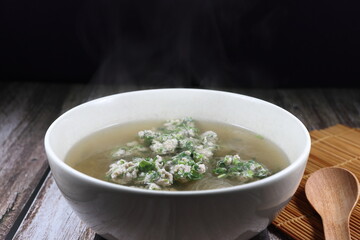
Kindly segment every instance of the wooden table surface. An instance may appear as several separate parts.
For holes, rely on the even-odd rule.
[[[0,201],[0,239],[102,239],[80,221],[67,204],[61,195],[52,177],[44,150],[43,141],[45,133],[50,124],[63,112],[83,102],[107,95],[139,89],[119,85],[61,84],[9,82],[0,84]],[[220,89],[256,97],[276,104],[291,112],[305,124],[309,131],[328,127],[340,123],[352,127],[360,127],[360,89]],[[272,225],[266,230],[253,239],[290,239]]]

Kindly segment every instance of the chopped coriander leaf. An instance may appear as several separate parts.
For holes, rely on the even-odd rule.
[[[154,163],[152,163],[146,160],[144,160],[140,162],[139,165],[139,170],[143,172],[149,172],[151,170],[155,170],[155,166]]]
[[[266,167],[259,163],[253,160],[241,160],[238,155],[228,155],[216,162],[216,168],[212,172],[219,178],[235,178],[243,182],[247,182],[266,177],[271,175],[271,172]]]

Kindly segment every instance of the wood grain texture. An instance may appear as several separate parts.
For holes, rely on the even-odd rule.
[[[343,124],[352,127],[360,127],[360,89],[241,89],[237,90],[231,89],[223,89],[227,91],[235,92],[255,97],[275,104],[285,109],[293,114],[300,119],[309,130],[326,128],[338,124]]]
[[[49,86],[37,84],[9,84],[3,87],[0,99],[0,142],[1,146],[0,151],[0,235],[1,240],[7,235],[29,199],[32,193],[48,168],[48,166],[43,147],[43,138],[46,130],[50,123],[54,120],[60,109],[61,102],[67,90],[67,87],[61,86]]]
[[[21,224],[14,237],[16,239],[98,239],[102,239],[84,225],[67,204],[65,200],[58,189],[51,176],[49,176],[45,183],[28,212],[25,218]],[[117,89],[108,85],[87,86],[83,85],[73,85],[70,91],[65,95],[60,98],[60,102],[61,106],[53,116],[53,120],[62,113],[77,105],[90,100],[107,95],[133,89],[128,88],[124,88]],[[13,198],[9,198],[9,203],[8,212],[13,211],[14,205],[19,194],[15,193]],[[39,145],[41,149],[41,153],[44,154],[42,139]],[[32,169],[34,174],[39,171]],[[50,121],[46,127],[50,126]],[[3,236],[6,236],[6,231]]]
[[[28,84],[20,83],[1,84],[0,93],[0,182],[5,184],[0,184],[0,239],[6,238],[25,239],[66,239],[102,239],[86,228],[74,214],[61,196],[51,176],[47,176],[46,181],[42,182],[46,176],[48,167],[43,147],[43,138],[46,130],[52,121],[62,113],[77,105],[96,98],[116,93],[137,90],[131,86],[78,84],[74,85],[52,85],[32,83]],[[294,89],[218,89],[236,92],[262,99],[276,104],[286,109],[302,120],[309,130],[324,128],[339,123],[354,127],[360,127],[360,89],[342,89],[338,90],[328,89],[302,89],[298,90]],[[289,239],[275,228],[269,227],[269,231],[265,231],[254,239]]]
[[[350,234],[349,221],[352,210],[355,207],[359,197],[359,183],[355,175],[343,168],[335,168],[332,167],[328,168],[323,168],[313,173],[308,179],[305,186],[305,190],[306,196],[313,208],[318,212],[322,219],[324,229],[325,239],[330,240],[335,240],[339,239],[346,240],[350,240]]]
[[[23,239],[65,239],[69,240],[82,239],[92,239],[95,237],[95,233],[86,227],[75,214],[64,199],[50,174],[44,183],[44,184],[24,219],[24,220],[14,237],[14,239],[22,240]]]

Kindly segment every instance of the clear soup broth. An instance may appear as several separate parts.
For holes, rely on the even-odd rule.
[[[65,162],[75,169],[85,174],[101,180],[108,181],[132,187],[137,187],[155,190],[181,191],[188,190],[203,190],[229,187],[258,180],[276,173],[289,165],[288,158],[280,148],[270,141],[258,134],[237,126],[217,122],[199,121],[192,120],[196,128],[196,137],[192,136],[192,129],[189,134],[190,127],[185,126],[187,133],[186,140],[170,140],[167,136],[165,142],[163,136],[155,143],[152,137],[152,145],[143,137],[146,129],[154,131],[160,128],[163,132],[164,121],[143,121],[111,126],[94,133],[78,142],[67,154]],[[135,149],[135,144],[142,144],[135,156],[127,156],[128,149]],[[216,143],[212,143],[209,137],[216,138]],[[194,142],[203,144],[198,147]],[[181,144],[187,149],[180,149]],[[165,150],[157,147],[165,146]],[[155,134],[155,138],[160,136]],[[131,159],[135,159],[133,164]],[[174,143],[179,145],[170,145]],[[259,170],[260,174],[255,172]]]

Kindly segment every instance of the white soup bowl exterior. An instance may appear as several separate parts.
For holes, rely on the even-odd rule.
[[[295,192],[302,178],[310,150],[310,138],[307,129],[295,116],[276,105],[254,98],[238,94],[220,91],[193,89],[156,89],[116,94],[91,101],[78,106],[64,113],[49,127],[45,137],[45,148],[53,176],[60,190],[78,216],[93,230],[107,239],[185,239],[223,239],[249,239],[265,229],[279,212],[289,201]],[[64,162],[66,155],[75,144],[85,137],[99,130],[113,125],[142,120],[162,120],[185,117],[190,116],[197,120],[214,121],[241,126],[259,134],[272,141],[284,151],[291,163],[288,167],[269,177],[255,182],[233,187],[213,190],[173,192],[137,189],[98,180],[75,170]]]

